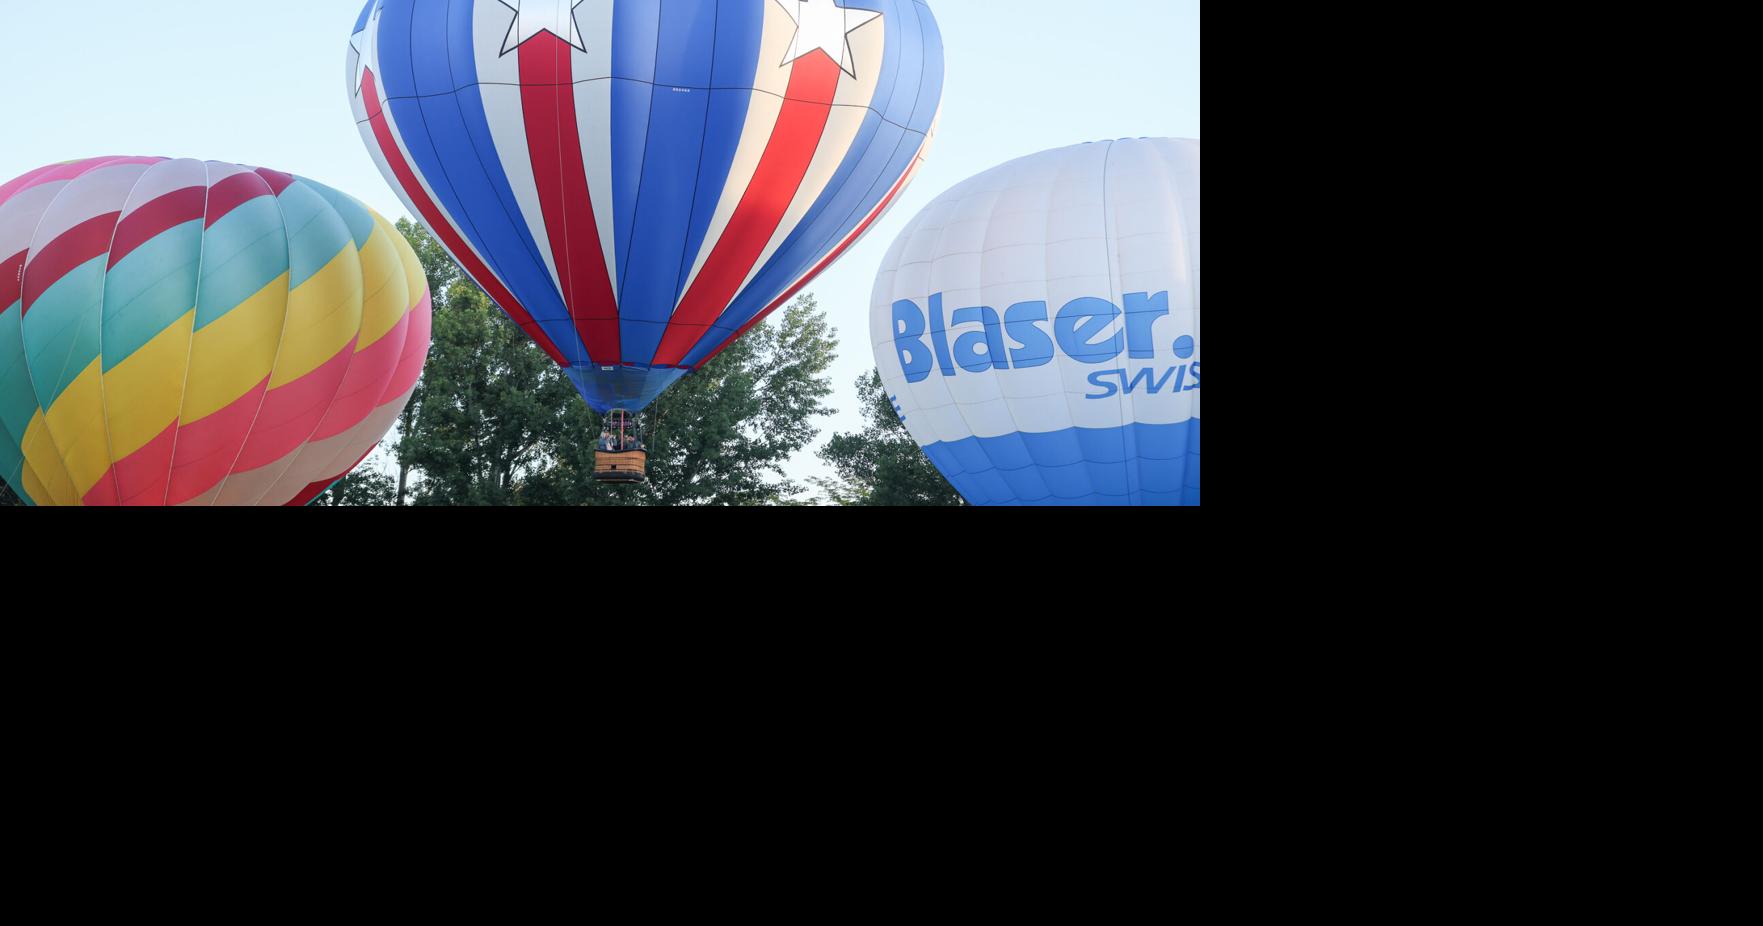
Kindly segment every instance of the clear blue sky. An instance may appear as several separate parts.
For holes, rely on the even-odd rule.
[[[46,3],[0,0],[0,35],[8,38],[0,67],[7,119],[0,133],[0,182],[48,163],[106,154],[187,156],[274,167],[313,178],[348,192],[392,218],[407,214],[372,164],[355,129],[345,88],[345,52],[364,0],[301,0],[293,5],[262,0],[58,0]],[[1200,0],[930,0],[944,35],[949,70],[940,133],[928,164],[889,216],[811,287],[841,334],[840,360],[834,369],[838,414],[822,434],[859,428],[853,380],[874,365],[866,329],[873,275],[890,244],[909,219],[939,193],[972,175],[1019,156],[1079,142],[1134,136],[1200,137]],[[791,469],[799,477],[823,472],[807,452]]]

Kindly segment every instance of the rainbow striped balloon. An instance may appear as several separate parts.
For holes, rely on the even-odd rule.
[[[272,170],[188,159],[107,157],[47,166],[0,185],[0,476],[30,505],[304,505],[359,464],[388,431],[410,398],[429,346],[431,302],[420,261],[395,228],[363,204],[326,186]]]

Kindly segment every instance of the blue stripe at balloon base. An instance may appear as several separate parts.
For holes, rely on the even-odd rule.
[[[1139,424],[1103,429],[1074,428],[1048,433],[1022,433],[933,444],[923,448],[928,458],[971,505],[982,506],[1200,506],[1200,418],[1174,424]]]
[[[565,371],[584,399],[597,413],[604,414],[617,408],[636,413],[650,405],[660,394],[689,372],[683,368],[647,368],[622,366],[609,370],[600,366],[571,366]]]

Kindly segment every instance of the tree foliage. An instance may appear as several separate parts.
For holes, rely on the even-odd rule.
[[[857,380],[858,396],[867,426],[858,434],[835,434],[818,455],[833,468],[837,478],[816,480],[816,484],[836,505],[896,507],[908,506],[960,506],[966,503],[930,462],[901,421],[892,399],[887,394],[877,370]]]
[[[760,505],[789,503],[804,491],[784,477],[784,464],[818,435],[815,419],[833,413],[824,403],[833,391],[825,372],[834,360],[836,337],[812,296],[804,296],[674,386],[640,417],[648,449],[650,482],[643,486],[608,486],[592,481],[595,443],[602,421],[582,401],[565,374],[458,269],[421,226],[402,221],[399,226],[422,259],[435,304],[433,344],[421,383],[402,419],[396,449],[399,477],[391,502],[424,505]]]
[[[433,346],[423,377],[423,400],[399,444],[401,460],[420,474],[420,481],[409,493],[417,505],[516,505],[518,484],[546,466],[548,452],[563,439],[569,401],[580,402],[572,386],[545,354],[499,312],[481,291],[463,280],[452,287],[445,305],[436,309]]]
[[[386,470],[386,456],[383,450],[376,450],[366,461],[311,502],[313,507],[378,507],[395,506],[397,499],[397,482]]]
[[[825,372],[835,359],[836,336],[812,296],[803,296],[667,391],[642,416],[649,453],[649,483],[639,487],[613,487],[592,482],[593,441],[572,439],[558,443],[552,466],[529,481],[524,503],[554,505],[775,505],[789,503],[806,490],[784,477],[785,464],[819,435],[813,420],[834,412],[824,404],[834,391]],[[601,420],[577,399],[568,404],[568,435],[598,435]]]
[[[465,277],[451,257],[425,227],[407,218],[400,218],[395,226],[411,245],[421,263],[437,317],[455,294],[453,287]],[[398,467],[397,488],[394,503],[401,507],[406,504],[412,467],[402,442],[403,436],[411,433],[426,394],[425,381],[419,380],[405,409],[400,415],[397,431],[400,436],[397,447]],[[430,357],[435,355],[431,346]]]

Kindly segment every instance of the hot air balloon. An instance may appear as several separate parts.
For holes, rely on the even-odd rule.
[[[1057,149],[1014,161],[966,181],[942,195],[913,220],[886,256],[874,290],[871,319],[876,360],[885,386],[910,433],[957,490],[974,505],[1200,505],[1200,143],[1193,139],[1130,139]]]
[[[302,505],[359,465],[392,426],[416,385],[430,342],[430,300],[422,266],[397,230],[360,202],[325,186],[278,171],[224,163],[144,157],[105,157],[47,166],[0,185],[0,475],[20,498],[33,505]]]
[[[469,276],[565,370],[594,410],[636,412],[778,308],[854,244],[897,197],[925,155],[939,109],[943,71],[940,32],[922,0],[369,0],[356,25],[348,54],[348,88],[362,136],[381,171]]]

